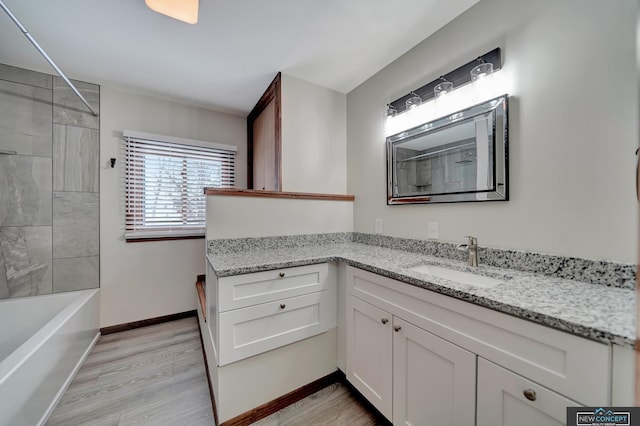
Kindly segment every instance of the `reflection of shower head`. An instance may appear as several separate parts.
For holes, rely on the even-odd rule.
[[[462,152],[462,157],[463,157],[460,161],[456,161],[455,164],[463,164],[461,165],[474,163],[476,159],[475,150],[476,149],[469,149]]]

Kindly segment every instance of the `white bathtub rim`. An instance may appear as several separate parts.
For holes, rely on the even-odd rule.
[[[70,317],[74,315],[89,299],[98,293],[99,289],[73,291],[78,295],[62,311],[57,314],[46,324],[29,338],[13,352],[0,362],[0,386],[19,368],[26,362],[28,358],[32,355],[62,327]]]
[[[92,341],[83,354],[72,371],[63,384],[47,409],[37,424],[37,426],[43,426],[49,418],[57,406],[71,383],[75,377],[77,373],[82,366],[100,337],[101,333],[98,331],[94,337]]]

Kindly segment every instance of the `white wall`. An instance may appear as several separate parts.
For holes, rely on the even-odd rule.
[[[282,177],[282,191],[288,191],[345,194],[346,190],[346,95],[282,73]]]
[[[290,235],[343,232],[353,232],[353,201],[293,199],[209,195],[207,199],[207,239],[260,237]]]
[[[100,183],[101,327],[141,320],[195,309],[194,287],[196,275],[205,273],[205,239],[156,242],[126,243],[123,239],[123,197],[119,181],[122,164],[118,163],[115,169],[108,168],[107,163],[111,157],[119,158],[118,149],[123,129],[210,141],[238,146],[236,178],[239,187],[246,187],[246,119],[170,101],[118,90],[103,86],[101,90]]]
[[[479,237],[479,245],[636,263],[637,217],[634,182],[635,164],[634,152],[638,144],[638,109],[635,52],[636,1],[569,0],[565,1],[482,0],[468,11],[391,64],[347,95],[348,137],[348,193],[355,194],[354,225],[356,231],[373,232],[375,218],[383,218],[385,234],[426,239],[427,221],[438,221],[441,240],[461,242],[465,234]],[[503,49],[504,76],[510,95],[510,202],[399,206],[386,206],[386,161],[382,114],[387,103],[498,46]]]

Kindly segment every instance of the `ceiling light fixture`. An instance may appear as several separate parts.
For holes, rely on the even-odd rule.
[[[191,24],[196,24],[198,21],[199,0],[145,0],[147,7],[154,11],[180,21]]]

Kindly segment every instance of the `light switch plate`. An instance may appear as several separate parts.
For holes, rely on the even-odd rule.
[[[383,219],[375,219],[375,234],[382,234],[383,232]]]
[[[432,239],[438,239],[439,237],[439,226],[438,222],[428,222],[427,225],[427,238]]]

